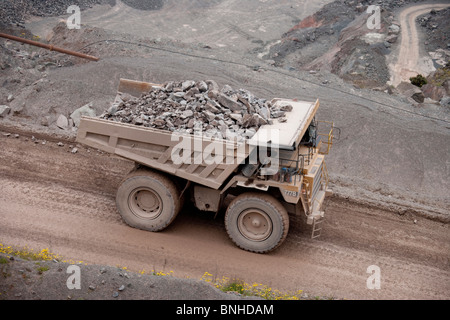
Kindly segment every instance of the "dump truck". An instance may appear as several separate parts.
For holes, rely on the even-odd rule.
[[[289,217],[293,215],[303,216],[311,227],[311,238],[317,238],[320,234],[324,215],[323,204],[326,197],[333,192],[327,187],[329,182],[325,158],[330,150],[337,130],[332,122],[319,122],[316,117],[320,101],[309,102],[292,99],[274,98],[271,105],[286,104],[292,106],[284,121],[273,121],[260,127],[253,137],[240,142],[221,139],[213,139],[191,134],[176,134],[170,131],[117,122],[93,117],[82,117],[79,125],[76,142],[124,158],[135,163],[134,169],[125,177],[118,187],[116,198],[117,209],[124,221],[131,227],[154,232],[160,232],[169,226],[183,208],[185,201],[190,201],[200,210],[217,215],[224,210],[225,229],[232,242],[239,248],[256,253],[267,253],[279,247],[286,238],[289,230]],[[161,85],[151,83],[121,79],[117,93],[138,97]]]

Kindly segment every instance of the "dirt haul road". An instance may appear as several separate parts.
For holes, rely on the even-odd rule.
[[[308,295],[353,299],[446,299],[450,298],[449,271],[450,234],[448,225],[407,214],[401,215],[355,204],[339,198],[329,198],[327,205],[327,218],[321,238],[314,240],[309,239],[310,230],[301,219],[293,217],[289,235],[283,246],[273,253],[262,255],[246,252],[235,247],[227,237],[223,222],[223,212],[215,220],[212,214],[202,213],[186,207],[166,231],[159,233],[146,232],[130,228],[120,218],[115,207],[115,192],[119,183],[134,164],[81,146],[76,154],[71,152],[76,144],[54,137],[37,135],[0,126],[0,237],[3,242],[39,249],[46,248],[68,259],[82,260],[90,264],[101,264],[125,266],[131,271],[174,271],[175,276],[197,278],[208,272],[219,278],[223,276],[240,278],[248,283],[259,282],[284,291],[303,289]],[[368,266],[379,266],[381,273],[381,289],[367,289]],[[57,146],[62,141],[65,146]]]
[[[420,40],[419,34],[417,30],[416,21],[418,17],[431,11],[432,9],[439,10],[449,7],[450,4],[440,3],[442,4],[428,4],[418,5],[407,8],[400,12],[398,16],[402,32],[401,33],[401,42],[396,63],[391,68],[391,84],[397,86],[403,81],[409,82],[409,78],[421,74],[426,76],[434,70],[432,60],[426,58],[421,55],[419,42]]]

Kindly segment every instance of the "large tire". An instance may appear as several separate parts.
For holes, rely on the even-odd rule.
[[[122,217],[127,224],[135,228],[155,232],[163,230],[171,224],[178,214],[181,208],[180,193],[175,183],[168,177],[161,173],[145,169],[137,169],[129,174],[122,182],[118,189],[116,197],[116,205],[119,212]]]
[[[235,244],[242,249],[253,252],[260,253],[266,253],[275,249],[281,245],[287,236],[289,228],[289,217],[287,211],[279,201],[270,195],[259,193],[244,193],[234,199],[229,205],[225,215],[225,224],[228,235]]]

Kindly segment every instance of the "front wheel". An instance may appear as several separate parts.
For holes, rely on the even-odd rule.
[[[266,253],[275,249],[281,245],[287,236],[289,227],[289,217],[287,211],[279,201],[270,195],[257,193],[245,193],[235,198],[230,204],[225,215],[225,224],[227,232],[232,241],[239,247],[245,250],[258,253]]]

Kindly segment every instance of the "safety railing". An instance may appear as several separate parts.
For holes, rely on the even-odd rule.
[[[316,133],[320,140],[320,143],[325,145],[326,147],[325,151],[319,145],[319,153],[323,154],[324,155],[328,155],[330,151],[333,144],[334,140],[339,140],[341,132],[341,130],[340,129],[335,127],[333,122],[327,121],[318,121],[319,124],[325,124],[329,129],[329,131],[321,132]]]

